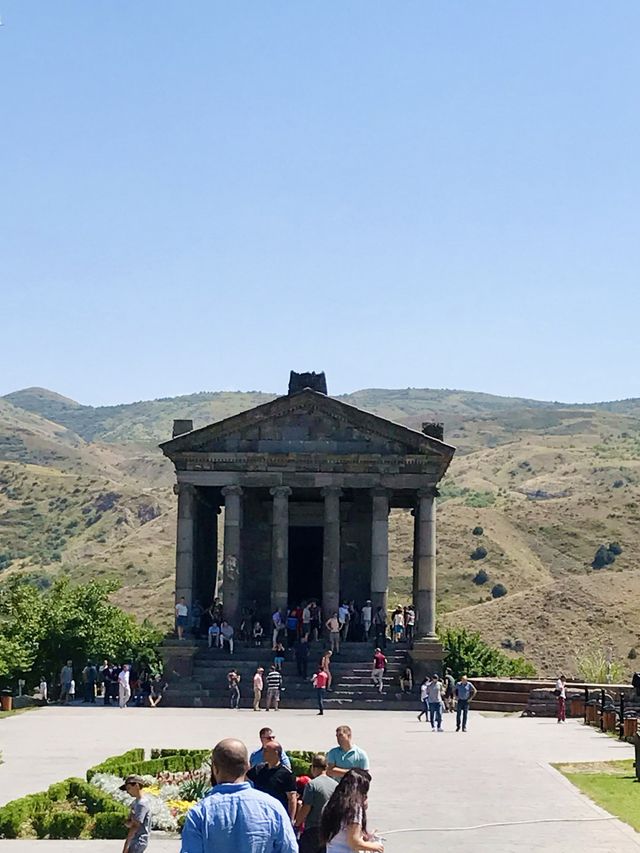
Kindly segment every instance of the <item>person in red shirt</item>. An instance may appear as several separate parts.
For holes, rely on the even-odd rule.
[[[377,684],[379,692],[383,693],[383,677],[385,668],[387,664],[387,660],[380,648],[376,648],[374,654],[372,670],[372,680],[374,685]]]
[[[312,679],[316,693],[318,708],[318,715],[324,715],[324,699],[328,682],[328,673],[321,668],[318,668]]]

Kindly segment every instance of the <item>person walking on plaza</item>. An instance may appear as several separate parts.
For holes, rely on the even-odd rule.
[[[563,673],[561,674],[556,683],[555,693],[557,704],[557,722],[560,723],[566,722],[566,679]]]
[[[329,632],[330,646],[332,652],[340,653],[340,631],[341,625],[336,612],[326,621],[326,627]]]
[[[425,722],[428,722],[430,717],[429,711],[427,690],[430,678],[426,675],[420,686],[420,698],[422,709],[418,715],[419,722],[424,714]]]
[[[345,724],[336,728],[336,737],[338,745],[327,752],[328,772],[331,777],[340,780],[350,769],[357,768],[364,770],[369,770],[369,761],[367,753],[352,742],[352,729]]]
[[[461,727],[463,732],[467,732],[467,724],[469,705],[477,693],[475,686],[468,680],[466,675],[462,675],[455,687],[455,693],[457,702],[456,717],[456,731],[460,731]]]
[[[320,838],[320,823],[323,810],[337,786],[338,782],[327,775],[327,765],[326,756],[321,753],[317,753],[312,757],[311,770],[312,779],[305,787],[302,800],[298,805],[295,824],[299,828],[305,826],[299,840],[299,847],[300,853],[324,853],[325,847]]]
[[[228,685],[230,692],[230,708],[235,710],[239,709],[240,697],[240,688],[239,688],[241,677],[236,669],[232,669],[227,675]]]
[[[273,663],[266,678],[267,693],[266,708],[267,713],[272,708],[279,711],[280,693],[282,686],[282,675]]]
[[[71,660],[67,660],[66,664],[61,668],[60,677],[60,686],[61,690],[60,694],[60,698],[63,704],[69,704],[70,698],[70,690],[73,679],[73,665]]]
[[[126,707],[131,696],[130,683],[130,672],[128,664],[124,664],[118,676],[118,686],[119,706],[121,709]]]
[[[351,853],[351,851],[372,851],[372,853],[384,853],[384,846],[382,842],[370,836],[367,830],[367,815],[368,795],[371,776],[358,768],[347,772],[339,783],[322,812],[320,834],[321,840],[327,844],[325,853]]]
[[[123,853],[143,853],[147,848],[150,839],[151,817],[151,811],[149,802],[143,795],[144,780],[141,776],[135,774],[127,776],[120,790],[127,792],[133,799],[128,818],[125,823],[128,830],[123,849]]]
[[[97,670],[95,666],[91,661],[88,661],[82,672],[83,686],[84,693],[83,698],[83,703],[95,703],[96,693],[96,684],[98,676]]]
[[[442,726],[443,689],[437,674],[433,674],[428,683],[426,689],[431,726],[434,732],[437,724],[437,731],[442,732]]]
[[[188,625],[188,613],[189,613],[185,598],[181,597],[175,607],[175,614],[177,635],[179,640],[183,640],[184,636],[184,630]]]
[[[324,699],[328,682],[328,674],[319,667],[317,671],[314,675],[312,681],[316,694],[318,709],[318,715],[324,715]]]
[[[298,853],[298,847],[290,818],[280,802],[272,796],[252,787],[245,777],[249,767],[246,747],[242,742],[234,739],[225,739],[217,744],[212,753],[212,776],[216,783],[208,795],[188,811],[181,837],[181,853]]]
[[[455,688],[455,681],[450,668],[446,668],[445,672],[444,687],[445,687],[444,698],[445,708],[446,712],[452,712],[454,708]]]
[[[263,676],[264,670],[262,667],[258,667],[253,677],[253,711],[260,711],[260,703],[264,687]]]
[[[376,648],[374,652],[372,667],[371,678],[374,686],[377,686],[379,692],[383,693],[383,682],[384,672],[387,664],[387,660],[380,648]]]

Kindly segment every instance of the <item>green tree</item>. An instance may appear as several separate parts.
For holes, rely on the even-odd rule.
[[[15,578],[0,589],[0,659],[7,656],[10,664],[6,669],[10,677],[24,676],[29,680],[35,680],[44,673],[52,683],[56,683],[60,668],[66,660],[71,660],[77,672],[89,660],[97,661],[107,658],[122,662],[135,661],[157,665],[159,659],[157,650],[162,634],[147,621],[141,624],[110,601],[109,597],[120,586],[114,581],[93,581],[74,586],[66,577],[58,580],[47,591]]]

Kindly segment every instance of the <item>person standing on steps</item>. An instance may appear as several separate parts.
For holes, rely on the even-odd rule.
[[[382,606],[378,606],[374,615],[373,620],[375,635],[375,645],[385,650],[387,641],[386,632],[386,615]]]
[[[315,690],[318,707],[318,715],[324,715],[324,697],[325,697],[328,680],[328,676],[326,672],[321,669],[323,668],[318,668],[317,672],[314,675],[312,680],[313,686]]]
[[[332,652],[340,653],[340,633],[341,625],[336,612],[326,621],[326,627],[329,632],[330,646]]]
[[[326,685],[327,692],[332,692],[332,675],[330,669],[332,654],[331,650],[326,650],[323,655],[320,662],[320,669],[327,674],[327,687]]]
[[[253,677],[253,711],[260,711],[260,704],[261,698],[264,686],[263,677],[264,670],[262,667],[258,667]]]
[[[428,683],[426,689],[430,718],[432,731],[436,731],[436,723],[438,732],[442,732],[442,715],[443,697],[442,686],[437,674],[433,674]]]
[[[376,648],[373,657],[371,678],[374,686],[377,686],[379,693],[383,693],[383,678],[385,669],[387,665],[387,660],[380,648]]]
[[[306,681],[308,676],[308,667],[309,647],[306,635],[302,635],[297,641],[295,645],[295,656],[298,676]]]
[[[298,805],[295,824],[298,828],[304,826],[304,830],[299,840],[299,853],[325,853],[325,847],[320,838],[320,822],[323,811],[338,783],[327,775],[327,765],[326,756],[320,752],[313,756],[311,767],[311,780],[305,787],[302,800]]]
[[[566,722],[566,678],[562,673],[556,683],[555,693],[557,704],[557,722],[560,723]]]
[[[363,641],[366,642],[369,638],[372,621],[372,607],[371,600],[367,600],[362,608],[361,613],[362,625]]]
[[[178,639],[183,641],[185,628],[188,627],[188,613],[189,613],[185,598],[181,597],[175,607],[176,628]]]
[[[462,675],[455,687],[455,693],[457,701],[456,720],[456,731],[460,731],[461,725],[463,733],[467,731],[467,724],[469,705],[477,693],[475,686],[468,680],[466,675]]]

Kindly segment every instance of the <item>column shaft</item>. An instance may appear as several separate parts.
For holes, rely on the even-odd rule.
[[[323,554],[323,616],[325,620],[338,610],[340,591],[340,503],[341,489],[332,487],[322,489],[324,500],[324,531]]]
[[[289,532],[289,497],[292,490],[286,486],[280,486],[270,489],[270,493],[273,497],[272,520],[272,562],[271,585],[271,606],[272,612],[278,609],[288,607],[288,554]]]
[[[436,505],[435,496],[431,493],[424,493],[418,492],[418,515],[417,519],[418,527],[418,566],[418,587],[417,594],[418,636],[430,638],[436,638]]]
[[[241,500],[242,490],[240,486],[231,485],[223,488],[222,492],[225,502],[224,535],[223,584],[223,610],[226,620],[236,629],[240,611],[240,592]]]
[[[377,489],[372,492],[372,526],[371,549],[371,599],[374,607],[382,606],[386,614],[387,608],[388,578],[388,526],[389,504],[388,494],[385,490]]]
[[[192,604],[194,575],[194,526],[195,504],[195,488],[192,484],[178,483],[174,489],[177,493],[178,497],[176,544],[176,585],[175,594],[177,603],[183,596],[188,605]]]

